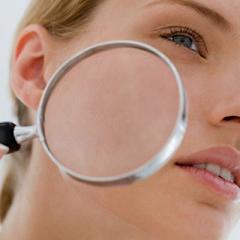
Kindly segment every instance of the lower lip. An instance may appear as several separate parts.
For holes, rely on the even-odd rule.
[[[186,172],[191,174],[196,180],[202,183],[206,186],[212,191],[220,195],[229,200],[235,200],[240,198],[240,188],[235,184],[231,182],[225,180],[219,177],[218,177],[204,169],[199,169],[194,167],[188,166],[178,166],[178,167]]]

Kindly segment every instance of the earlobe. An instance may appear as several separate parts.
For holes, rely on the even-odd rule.
[[[39,104],[44,89],[46,85],[46,81],[44,75],[44,69],[45,61],[47,50],[49,43],[49,39],[47,31],[42,27],[37,25],[31,25],[26,28],[20,36],[16,44],[12,60],[11,79],[11,85],[14,92],[17,97],[28,107],[32,109],[36,110]]]

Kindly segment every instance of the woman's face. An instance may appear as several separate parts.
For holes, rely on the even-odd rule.
[[[203,0],[199,1],[185,0],[130,0],[112,1],[108,0],[101,3],[86,31],[73,39],[67,46],[69,52],[61,51],[62,47],[66,48],[66,43],[59,43],[56,47],[57,53],[52,65],[48,70],[48,78],[55,68],[54,64],[58,64],[72,54],[85,47],[100,41],[118,39],[131,39],[145,42],[164,52],[176,65],[184,82],[189,102],[189,121],[186,135],[182,145],[168,164],[155,175],[143,181],[128,186],[109,188],[101,188],[89,186],[69,180],[69,186],[74,186],[73,190],[80,194],[85,193],[110,212],[127,222],[155,236],[161,237],[164,231],[167,240],[175,233],[185,233],[183,239],[217,239],[227,233],[240,217],[240,203],[233,201],[233,197],[225,194],[195,177],[184,169],[176,165],[177,161],[183,163],[184,159],[191,154],[213,147],[226,146],[240,150],[240,76],[240,23],[239,19],[240,9],[240,2],[236,0],[229,2],[223,0],[211,1]],[[221,151],[217,150],[224,162],[229,161]],[[102,147],[99,141],[96,147]],[[240,167],[240,157],[238,157],[238,164]],[[74,204],[79,205],[73,199]],[[146,92],[150,90],[146,87]]]

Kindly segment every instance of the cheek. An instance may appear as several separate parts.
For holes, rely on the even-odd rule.
[[[137,50],[113,50],[89,58],[76,66],[63,78],[54,91],[47,108],[46,117],[46,128],[48,141],[53,151],[69,168],[81,171],[86,167],[87,171],[83,174],[104,174],[102,166],[111,170],[111,174],[120,174],[138,167],[151,159],[165,144],[175,124],[178,108],[178,90],[174,79],[169,69],[155,57],[149,57]]]

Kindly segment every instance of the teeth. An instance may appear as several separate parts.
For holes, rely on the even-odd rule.
[[[217,176],[219,176],[221,171],[221,167],[215,164],[213,164],[207,163],[206,165],[206,169],[210,172],[216,175]]]
[[[221,171],[220,176],[225,179],[229,181],[234,182],[234,178],[230,171],[229,171],[226,169],[221,169]]]
[[[205,169],[217,176],[219,176],[226,180],[231,182],[233,183],[235,179],[234,178],[233,174],[230,171],[215,164],[205,163],[201,164],[194,164],[193,167],[200,169]]]

